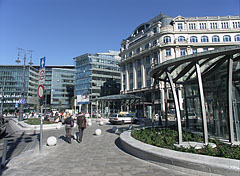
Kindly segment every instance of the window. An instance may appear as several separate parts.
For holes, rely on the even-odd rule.
[[[127,80],[126,79],[126,76],[124,74],[123,76],[123,81]]]
[[[141,76],[141,70],[138,70],[138,74],[137,75],[139,79]]]
[[[194,23],[189,23],[189,29],[192,30],[196,29],[196,24]]]
[[[171,56],[171,49],[166,49],[166,56]]]
[[[138,66],[141,66],[141,61],[140,58],[137,62]]]
[[[147,68],[146,69],[146,74],[148,74],[151,68],[149,67]]]
[[[203,52],[204,52],[208,51],[208,48],[203,48]]]
[[[178,30],[182,30],[183,28],[183,24],[182,23],[178,23],[177,26],[178,26]]]
[[[138,82],[138,88],[142,88],[142,83],[140,82]]]
[[[154,52],[154,53],[153,56],[154,54],[154,59],[158,59],[158,52]]]
[[[171,42],[171,38],[169,36],[165,36],[163,40],[164,43],[170,43]]]
[[[148,55],[146,58],[146,64],[150,64],[150,57]]]
[[[145,46],[145,49],[149,49],[149,44],[148,42]]]
[[[133,83],[130,84],[130,88],[132,91],[133,87]]]
[[[233,28],[240,28],[240,22],[239,21],[237,22],[233,22]]]
[[[231,42],[231,37],[229,35],[225,35],[224,37],[223,35],[223,42]]]
[[[220,40],[219,36],[215,35],[212,37],[212,42],[220,42]]]
[[[140,53],[140,48],[137,48],[136,53]]]
[[[154,28],[153,29],[154,34],[157,33],[157,28],[156,27]]]
[[[186,49],[182,48],[181,50],[180,48],[180,54],[181,56],[185,56],[186,54]]]
[[[185,41],[185,37],[183,36],[179,36],[178,38],[178,42],[181,42]]]
[[[235,37],[235,41],[240,41],[240,35],[235,35],[234,39]]]
[[[197,49],[192,49],[192,54],[196,54],[197,53]]]
[[[147,80],[147,86],[150,87],[151,85],[151,80]]]
[[[157,44],[157,40],[154,40],[153,42],[153,46],[156,46]]]
[[[228,29],[229,27],[228,22],[223,22],[221,23],[222,29]]]
[[[202,29],[206,29],[206,23],[199,23],[199,28]]]
[[[129,53],[129,57],[133,56],[132,55],[132,51],[130,52]]]
[[[190,36],[190,41],[191,43],[195,43],[199,41],[198,40],[196,36],[192,36],[191,38]]]
[[[210,28],[213,29],[217,29],[217,23],[215,22],[211,23],[210,24]]]
[[[206,36],[202,36],[201,38],[201,42],[208,42],[208,37]]]
[[[133,68],[133,63],[130,63],[130,68]]]
[[[133,73],[130,73],[130,79],[133,79]]]

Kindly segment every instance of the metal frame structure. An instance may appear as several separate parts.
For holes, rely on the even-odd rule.
[[[239,62],[240,58],[240,46],[224,47],[209,51],[186,56],[173,59],[164,62],[156,66],[150,70],[150,76],[156,80],[162,81],[166,83],[169,82],[173,95],[178,123],[179,145],[182,141],[181,137],[182,133],[181,128],[181,121],[179,122],[180,118],[178,114],[179,110],[178,98],[176,95],[176,91],[174,85],[183,85],[186,83],[190,83],[192,82],[197,83],[199,91],[200,109],[201,109],[204,143],[208,145],[208,138],[207,121],[206,114],[204,93],[203,86],[203,79],[212,73],[225,63],[228,62],[227,83],[228,81],[227,87],[228,115],[229,141],[231,143],[235,143],[234,139],[233,112],[232,86],[233,70],[233,62]]]

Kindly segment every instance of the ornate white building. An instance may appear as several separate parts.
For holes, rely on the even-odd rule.
[[[171,100],[171,93],[164,94],[164,85],[160,83],[157,89],[158,91],[153,92],[153,79],[150,77],[149,72],[154,66],[167,60],[187,55],[189,55],[215,49],[220,47],[238,45],[240,44],[240,16],[223,16],[201,17],[186,17],[178,16],[174,18],[168,16],[164,14],[159,14],[159,15],[145,23],[139,25],[128,38],[123,40],[121,44],[120,54],[121,58],[120,66],[121,68],[121,94],[134,94],[143,96],[145,105],[152,106],[152,103],[157,104],[162,104],[155,110],[160,111],[165,111],[164,95],[170,96]],[[182,108],[182,102],[180,102],[181,110]]]

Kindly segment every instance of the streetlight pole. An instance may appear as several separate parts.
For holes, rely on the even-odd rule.
[[[23,121],[23,104],[25,103],[24,101],[25,85],[25,77],[26,61],[26,53],[27,51],[31,52],[29,65],[30,65],[34,64],[32,62],[32,50],[27,50],[20,48],[18,48],[18,60],[17,58],[16,62],[19,63],[21,62],[19,58],[20,58],[20,51],[23,51],[24,52],[24,56],[23,61],[24,59],[23,70],[22,83],[21,98],[20,106],[19,115],[19,121]]]

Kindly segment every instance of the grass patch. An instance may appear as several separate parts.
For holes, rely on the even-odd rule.
[[[40,118],[34,118],[30,119],[24,120],[24,122],[30,125],[40,125]],[[43,124],[56,124],[56,122],[52,121],[43,121]]]
[[[145,128],[147,129],[134,130],[131,134],[134,138],[145,143],[159,147],[178,151],[191,153],[200,154],[211,156],[221,157],[235,159],[240,160],[240,146],[232,145],[227,144],[215,139],[214,140],[210,139],[209,142],[214,143],[215,143],[217,147],[216,148],[212,148],[208,145],[206,146],[202,149],[195,149],[195,147],[185,148],[181,147],[181,148],[174,146],[178,141],[178,134],[176,130],[169,129],[149,128]],[[203,138],[199,135],[186,132],[183,132],[183,141],[189,141],[202,142]]]

